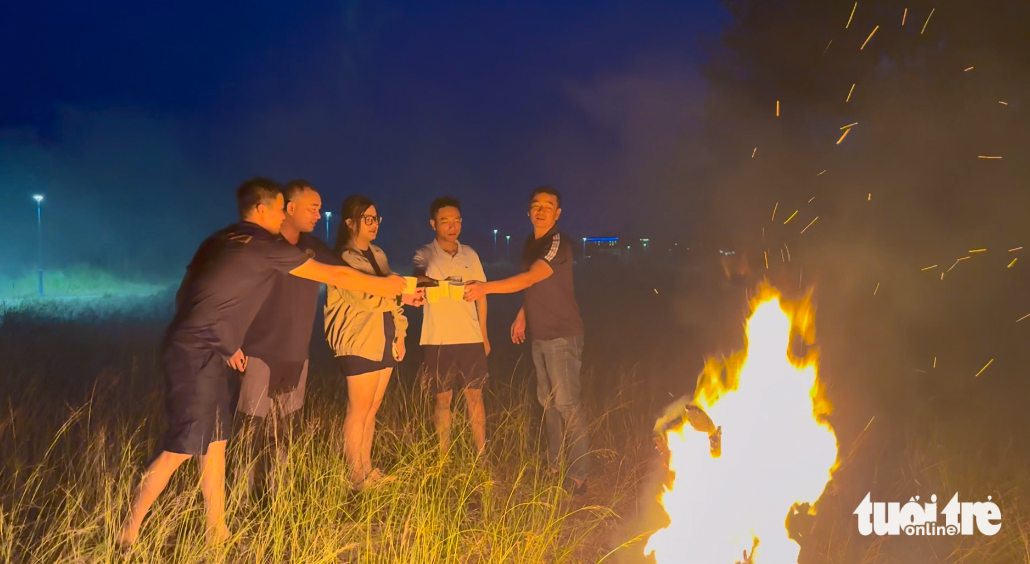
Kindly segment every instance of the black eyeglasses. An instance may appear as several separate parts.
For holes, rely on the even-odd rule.
[[[383,220],[382,216],[376,215],[372,215],[362,214],[361,218],[363,222],[366,226],[371,226],[374,224],[380,224]]]

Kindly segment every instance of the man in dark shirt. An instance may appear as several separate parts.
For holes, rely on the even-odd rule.
[[[584,492],[589,465],[590,445],[580,398],[580,372],[584,330],[574,291],[572,239],[559,231],[556,224],[561,214],[561,196],[557,190],[549,186],[542,186],[534,190],[531,196],[529,215],[535,231],[526,241],[522,259],[522,273],[503,280],[466,284],[466,300],[473,301],[490,293],[512,293],[524,290],[524,302],[511,329],[512,340],[517,344],[524,342],[528,323],[538,387],[538,400],[544,408],[549,447],[548,461],[556,470],[561,446],[566,430],[571,444],[567,487],[578,494]]]
[[[166,486],[177,467],[196,454],[199,458],[201,489],[205,499],[208,543],[224,541],[229,535],[224,519],[224,489],[225,443],[231,427],[231,403],[224,363],[242,372],[248,360],[240,349],[250,324],[270,292],[276,277],[283,273],[392,297],[399,295],[406,285],[402,277],[382,278],[368,276],[346,267],[326,265],[313,260],[302,250],[284,241],[278,232],[284,217],[284,201],[278,183],[258,177],[242,184],[237,191],[237,202],[241,220],[207,238],[193,257],[176,296],[177,311],[165,334],[161,355],[166,378],[166,405],[168,425],[163,451],[148,465],[117,540],[124,547],[134,542],[147,511]]]
[[[282,273],[276,276],[270,293],[248,329],[242,349],[248,358],[243,375],[237,409],[248,429],[243,433],[252,456],[248,458],[246,472],[248,489],[253,490],[258,480],[279,460],[294,432],[295,414],[303,405],[308,369],[308,357],[321,284],[317,282]],[[311,234],[321,217],[321,198],[317,190],[306,180],[289,181],[284,187],[285,216],[279,232],[287,242],[306,252],[309,257],[326,264],[343,265],[324,242]],[[269,456],[267,445],[271,440],[276,456]]]

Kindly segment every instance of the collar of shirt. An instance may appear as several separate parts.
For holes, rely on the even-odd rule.
[[[460,242],[456,242],[457,246],[457,252],[453,255],[444,249],[439,243],[438,239],[434,238],[433,243],[435,251],[441,255],[449,257],[456,258],[461,255],[463,251],[463,247]]]
[[[530,235],[533,240],[537,242],[553,237],[558,231],[558,227],[557,222],[550,230],[540,237],[539,238],[535,237],[535,232]]]

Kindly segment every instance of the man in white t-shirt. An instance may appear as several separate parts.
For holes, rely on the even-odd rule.
[[[474,443],[478,452],[483,453],[486,440],[486,419],[482,393],[488,379],[487,362],[490,346],[487,331],[487,303],[485,297],[472,303],[441,292],[439,298],[425,305],[421,339],[425,359],[421,373],[422,387],[436,397],[434,420],[442,452],[446,453],[450,445],[451,405],[454,390],[461,390],[465,396]],[[470,280],[485,282],[486,278],[480,259],[473,249],[458,242],[462,223],[460,202],[453,198],[437,198],[430,206],[430,224],[436,233],[435,240],[417,251],[414,258],[415,274],[423,284],[434,285],[446,280],[450,285],[462,285]]]

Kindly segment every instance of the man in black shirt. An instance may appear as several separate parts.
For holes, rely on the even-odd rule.
[[[466,300],[473,301],[490,293],[512,293],[524,290],[524,302],[511,329],[512,340],[517,344],[524,342],[528,325],[536,373],[538,400],[544,408],[549,447],[548,461],[556,470],[561,446],[566,430],[571,444],[567,487],[578,494],[584,492],[589,465],[590,445],[580,398],[580,375],[584,330],[574,291],[572,239],[559,231],[556,224],[561,214],[561,196],[557,190],[549,186],[542,186],[534,190],[531,196],[529,215],[535,232],[526,239],[522,260],[522,273],[503,280],[466,284]]]
[[[162,363],[166,378],[166,408],[169,421],[163,451],[148,465],[117,540],[124,547],[134,542],[146,513],[181,464],[196,454],[199,458],[202,492],[205,499],[208,543],[224,541],[229,535],[224,519],[224,489],[225,443],[231,428],[231,403],[224,363],[242,372],[248,360],[240,349],[249,326],[271,290],[276,277],[283,273],[391,297],[399,295],[406,285],[402,277],[383,278],[368,276],[346,267],[327,265],[311,260],[306,252],[284,241],[278,231],[284,218],[284,200],[278,183],[257,177],[242,184],[237,191],[237,202],[241,220],[205,239],[192,259],[176,296],[176,313],[167,330],[162,348]]]
[[[248,358],[243,375],[237,409],[250,428],[244,433],[252,454],[246,472],[248,488],[253,491],[260,473],[267,472],[269,463],[275,463],[282,454],[287,441],[291,440],[296,418],[292,416],[303,406],[308,369],[308,357],[321,283],[285,274],[277,274],[271,291],[248,330],[242,347]],[[286,241],[304,251],[312,258],[325,264],[342,265],[341,261],[324,242],[311,234],[321,217],[321,199],[317,190],[306,180],[289,181],[284,187],[285,217],[279,231]],[[269,459],[266,442],[273,440],[276,456]],[[268,414],[272,418],[265,424]]]

